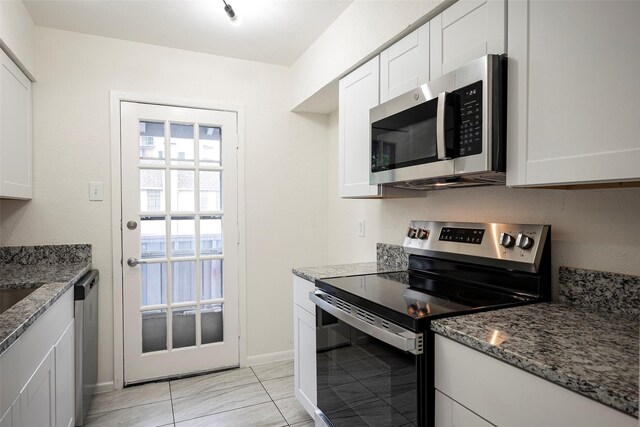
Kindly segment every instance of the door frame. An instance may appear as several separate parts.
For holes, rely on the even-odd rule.
[[[241,368],[247,365],[247,347],[246,338],[247,334],[246,307],[246,246],[245,177],[245,106],[222,104],[208,101],[174,98],[141,93],[110,91],[111,192],[112,264],[113,288],[113,354],[114,390],[122,389],[124,385],[124,345],[123,292],[122,232],[121,147],[121,118],[120,103],[125,101],[139,103],[177,107],[224,111],[236,113],[238,134],[237,170],[238,174],[238,293],[239,305],[238,309],[239,339],[239,363]]]

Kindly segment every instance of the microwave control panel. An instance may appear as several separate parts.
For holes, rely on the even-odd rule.
[[[482,81],[478,81],[455,91],[460,98],[460,115],[461,119],[459,145],[459,157],[478,154],[482,153],[482,98],[483,88]]]

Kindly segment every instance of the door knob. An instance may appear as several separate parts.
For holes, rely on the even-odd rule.
[[[129,220],[126,225],[129,230],[135,230],[137,227],[137,222],[133,220]]]

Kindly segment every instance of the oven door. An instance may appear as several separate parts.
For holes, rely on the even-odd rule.
[[[389,427],[400,426],[425,426],[425,390],[422,334],[407,330],[364,311],[320,290],[309,295],[316,306],[317,390],[317,420],[328,426],[340,427],[371,426]]]

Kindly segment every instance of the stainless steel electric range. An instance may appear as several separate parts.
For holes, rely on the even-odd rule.
[[[399,426],[432,426],[434,422],[434,386],[433,334],[430,330],[430,322],[434,319],[545,301],[550,298],[550,225],[538,225],[412,221],[404,241],[404,249],[409,255],[409,271],[316,280],[316,291],[309,296],[316,306],[317,391],[317,423],[338,427],[371,426],[390,427]]]

